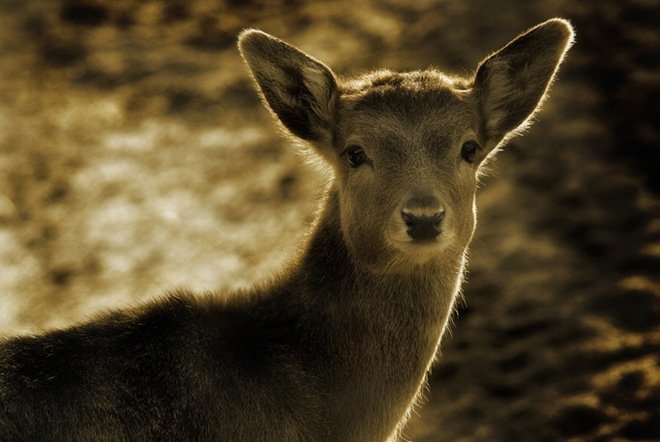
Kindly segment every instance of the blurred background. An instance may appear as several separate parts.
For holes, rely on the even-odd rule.
[[[434,66],[452,73],[469,74],[480,59],[528,27],[555,15],[570,19],[576,28],[578,42],[571,50],[543,112],[525,136],[513,140],[494,165],[479,194],[480,217],[463,301],[430,379],[430,388],[404,435],[413,441],[600,441],[660,439],[660,160],[658,137],[659,105],[660,4],[656,0],[605,1],[426,0],[336,1],[245,0],[137,1],[1,0],[0,5],[0,334],[35,332],[84,320],[103,310],[147,299],[181,285],[198,290],[226,289],[246,285],[280,266],[282,259],[292,252],[312,216],[323,181],[277,131],[259,102],[234,45],[238,31],[253,26],[279,36],[326,62],[342,75],[380,67],[408,70]]]

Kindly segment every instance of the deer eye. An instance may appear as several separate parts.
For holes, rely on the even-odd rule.
[[[462,144],[461,151],[461,156],[463,160],[470,164],[474,163],[476,155],[478,151],[479,147],[478,142],[471,140]]]
[[[363,164],[369,161],[367,156],[363,149],[359,146],[354,145],[348,147],[345,151],[347,156],[350,167],[354,168],[358,168]]]

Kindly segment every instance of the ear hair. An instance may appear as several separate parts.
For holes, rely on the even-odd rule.
[[[274,37],[258,30],[248,29],[240,34],[238,42],[240,53],[248,66],[267,106],[290,132],[307,141],[326,141],[331,139],[335,123],[335,113],[338,91],[334,75],[330,69],[322,63],[301,51]]]
[[[574,34],[569,22],[563,19],[555,18],[540,24],[517,37],[504,47],[481,62],[475,75],[474,86],[484,132],[490,146],[495,146],[504,138],[522,130],[528,125],[531,118],[540,107],[552,82],[565,54],[573,42]]]

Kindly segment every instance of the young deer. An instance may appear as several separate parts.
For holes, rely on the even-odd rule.
[[[0,440],[62,440],[382,441],[396,439],[419,393],[435,355],[462,280],[466,250],[475,229],[475,194],[479,168],[504,140],[522,128],[538,108],[573,37],[569,23],[554,18],[531,29],[482,62],[471,79],[451,77],[434,70],[397,73],[381,70],[353,80],[339,80],[327,66],[280,40],[254,29],[241,33],[238,46],[268,107],[290,133],[305,141],[331,168],[335,175],[300,254],[276,278],[227,300],[181,292],[138,308],[116,312],[84,324],[36,336],[13,337],[0,345]]]

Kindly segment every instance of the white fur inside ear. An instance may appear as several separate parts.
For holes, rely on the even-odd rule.
[[[265,92],[275,95],[278,100],[287,106],[295,106],[296,102],[293,95],[288,92],[294,85],[292,80],[283,68],[283,65],[271,59],[258,57],[254,57],[250,59],[250,66],[257,81],[258,86]]]
[[[328,77],[326,72],[314,66],[303,66],[303,78],[304,84],[310,92],[315,98],[315,102],[311,104],[315,112],[323,121],[330,121],[332,118],[332,114],[335,103],[335,96],[334,98],[335,89],[332,85],[328,83]]]
[[[508,101],[516,92],[510,76],[508,73],[510,69],[508,63],[503,60],[492,60],[489,65],[488,75],[485,81],[485,94],[482,100],[483,105],[482,109],[486,119],[486,128],[489,133],[496,132],[502,121],[507,115],[508,111],[507,106]]]

